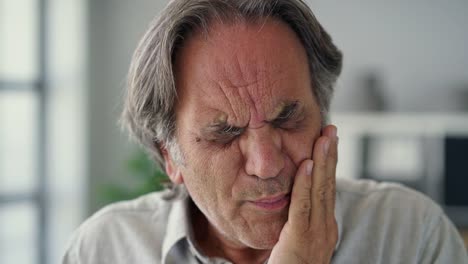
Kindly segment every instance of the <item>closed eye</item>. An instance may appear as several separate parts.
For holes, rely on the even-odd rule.
[[[231,135],[236,136],[241,134],[243,130],[243,128],[233,126],[229,125],[225,125],[225,126],[221,128],[221,129],[217,131],[218,134],[225,135]]]
[[[269,122],[275,127],[280,127],[292,120],[297,118],[298,116],[298,102],[296,101],[294,102],[289,103],[291,104],[286,105],[277,117],[271,121]]]
[[[209,138],[209,141],[216,143],[225,145],[230,143],[237,137],[242,134],[245,129],[243,128],[237,127],[230,125],[224,124],[226,125],[220,126],[219,126],[215,129],[214,129]]]

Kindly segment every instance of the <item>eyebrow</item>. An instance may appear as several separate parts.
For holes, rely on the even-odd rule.
[[[239,127],[228,123],[226,119],[222,120],[218,120],[208,125],[201,130],[202,134],[210,138],[215,137],[229,137],[236,136],[241,134],[245,131],[246,127]],[[291,101],[285,102],[277,116],[270,120],[266,120],[267,123],[280,124],[287,121],[296,115],[300,106],[299,101],[295,100],[296,101]]]
[[[213,123],[202,129],[202,133],[205,135],[218,136],[224,137],[222,136],[236,136],[241,134],[245,129],[245,127],[237,127],[227,123],[227,121],[218,121],[214,123]]]
[[[267,121],[270,123],[279,123],[287,121],[291,118],[298,112],[299,106],[300,106],[298,101],[297,100],[295,101],[286,102],[283,106],[281,110],[282,111],[279,111],[278,115],[271,120]]]

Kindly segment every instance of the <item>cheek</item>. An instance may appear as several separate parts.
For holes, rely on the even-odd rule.
[[[239,170],[239,165],[242,160],[234,150],[225,150],[221,151],[215,150],[200,149],[194,146],[190,152],[186,153],[186,165],[183,172],[184,183],[190,195],[201,211],[213,221],[221,217],[220,219],[231,218],[235,215],[237,211],[235,207],[236,205],[232,203],[237,177]]]
[[[282,138],[283,142],[284,150],[286,153],[292,160],[297,168],[303,160],[311,158],[315,141],[317,140],[320,135],[320,128],[317,129],[306,131],[299,133],[287,133],[283,134]]]
[[[231,192],[231,187],[233,186],[241,167],[242,158],[238,149],[234,146],[227,149],[217,149],[207,146],[200,142],[201,143],[191,147],[190,151],[186,152],[186,166],[187,172],[184,179],[187,185],[198,185],[198,187],[205,190],[210,189],[210,193],[217,193],[217,196],[230,196]]]

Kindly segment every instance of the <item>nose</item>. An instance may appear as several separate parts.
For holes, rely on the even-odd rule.
[[[281,137],[278,132],[267,126],[254,129],[248,129],[241,140],[241,150],[245,159],[245,170],[248,175],[256,176],[263,179],[277,177],[285,165],[285,158],[281,148]]]

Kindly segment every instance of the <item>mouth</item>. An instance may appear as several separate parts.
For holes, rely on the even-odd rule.
[[[289,193],[285,194],[282,194],[263,198],[251,201],[249,202],[257,208],[262,210],[269,211],[277,211],[281,210],[287,206],[289,204],[290,200],[290,194]]]

